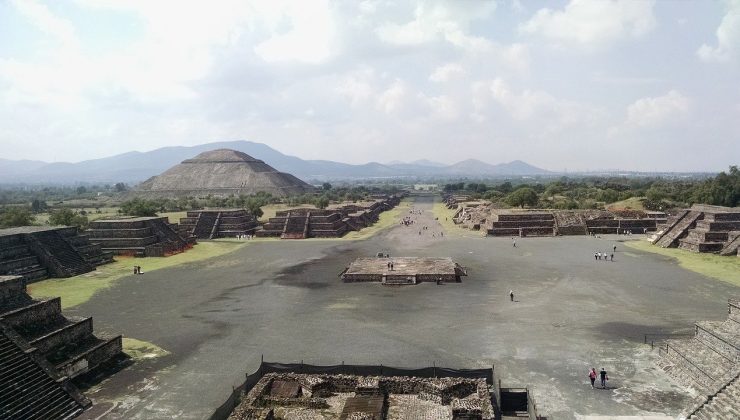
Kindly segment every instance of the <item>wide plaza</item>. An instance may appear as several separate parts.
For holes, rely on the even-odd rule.
[[[646,333],[692,333],[694,321],[726,318],[728,296],[738,295],[738,287],[681,268],[671,258],[626,247],[624,236],[519,238],[513,248],[511,238],[482,237],[435,219],[432,209],[439,197],[417,196],[399,210],[403,218],[411,207],[421,211],[410,226],[397,224],[365,240],[270,240],[247,242],[231,253],[203,261],[147,272],[147,259],[140,259],[145,275],[125,277],[64,313],[94,315],[96,331],[111,330],[158,346],[166,352],[150,358],[144,357],[85,392],[96,404],[82,418],[144,419],[155,418],[206,419],[262,360],[286,362],[376,364],[402,367],[443,366],[459,368],[495,367],[498,376],[510,386],[530,386],[541,414],[561,419],[585,415],[645,415],[656,413],[677,416],[693,397],[676,384],[654,363],[658,354],[643,342]],[[351,261],[383,252],[392,256],[449,257],[468,271],[462,284],[423,283],[413,286],[384,286],[378,283],[345,283],[337,276]],[[607,389],[592,390],[586,374],[591,367],[607,369],[610,378]],[[614,261],[594,260],[594,252],[610,252],[616,244]]]

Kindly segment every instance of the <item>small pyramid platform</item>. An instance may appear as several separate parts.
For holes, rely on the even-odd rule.
[[[151,178],[139,185],[134,192],[137,196],[166,197],[199,196],[211,195],[216,196],[245,195],[266,192],[279,197],[304,194],[315,190],[312,186],[292,175],[278,171],[264,162],[239,151],[228,149],[219,149],[203,152],[194,158],[188,159],[157,176]]]

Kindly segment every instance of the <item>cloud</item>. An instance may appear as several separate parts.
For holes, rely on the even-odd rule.
[[[662,96],[641,98],[627,107],[627,125],[641,127],[659,127],[670,122],[674,122],[684,117],[689,113],[690,99],[674,89]]]
[[[302,1],[300,5],[296,4],[292,7],[286,8],[284,17],[289,23],[290,29],[284,32],[274,33],[272,37],[255,46],[254,50],[257,55],[267,62],[294,61],[315,64],[323,62],[332,55],[336,29],[333,16],[327,0],[316,0],[314,1]]]
[[[380,39],[387,44],[402,46],[417,46],[434,41],[444,40],[458,47],[466,49],[477,49],[484,48],[489,44],[485,38],[469,34],[471,21],[487,18],[495,9],[495,3],[466,0],[461,0],[455,2],[433,1],[419,2],[414,10],[413,19],[404,23],[387,22],[379,26],[376,31]]]
[[[429,80],[436,83],[441,83],[446,82],[454,78],[461,76],[465,74],[465,70],[460,64],[454,63],[448,63],[444,65],[437,67],[434,71],[429,77]]]
[[[740,53],[740,0],[726,0],[727,11],[716,31],[717,45],[714,47],[704,44],[696,51],[701,60],[708,62],[726,62]]]
[[[602,1],[582,0],[571,0],[563,10],[554,10],[547,8],[540,9],[526,22],[519,25],[519,32],[527,34],[537,34],[552,40],[557,43],[582,45],[588,47],[600,47],[625,38],[636,38],[646,34],[656,26],[656,20],[653,14],[654,1],[650,0],[635,1],[629,0],[606,0]]]

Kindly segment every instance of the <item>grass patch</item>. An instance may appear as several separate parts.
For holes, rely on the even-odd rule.
[[[141,360],[157,358],[170,354],[171,353],[152,343],[131,338],[124,337],[122,345],[124,352],[134,360]]]
[[[609,204],[606,206],[607,210],[624,209],[645,210],[643,203],[644,197],[632,197],[625,200],[620,201]]]
[[[391,227],[400,222],[402,212],[406,214],[410,206],[411,201],[405,198],[404,197],[399,205],[390,210],[380,213],[378,222],[359,231],[351,231],[340,239],[353,240],[360,240],[369,238],[381,231]]]
[[[140,265],[144,274],[156,270],[204,260],[232,252],[244,246],[245,242],[212,242],[200,242],[192,249],[182,253],[167,257],[136,258],[132,257],[117,257],[115,262],[97,267],[95,271],[70,278],[58,279],[50,279],[28,285],[28,292],[35,298],[61,296],[62,309],[67,309],[81,304],[89,300],[96,292],[111,287],[115,281],[132,274],[134,265]]]
[[[454,223],[453,217],[457,209],[448,209],[443,202],[435,202],[432,211],[438,222],[443,228],[446,234],[451,234],[459,236],[470,237],[471,233],[473,237],[478,236],[485,236],[486,230],[482,227],[480,231],[477,231],[465,228],[464,225],[458,225]]]
[[[168,217],[169,222],[172,223],[180,223],[180,219],[183,218],[187,217],[187,211],[175,211],[173,212],[162,212],[158,213],[158,216],[164,217]]]
[[[662,248],[644,240],[634,241],[625,242],[626,246],[639,250],[658,254],[670,257],[676,259],[680,266],[688,270],[738,286],[740,286],[740,258],[707,253],[696,253],[677,248]]]
[[[315,208],[315,206],[308,204],[303,204],[296,206],[291,206],[287,204],[271,204],[261,207],[263,214],[259,219],[260,221],[265,222],[270,218],[276,217],[276,212],[286,210],[297,208]]]

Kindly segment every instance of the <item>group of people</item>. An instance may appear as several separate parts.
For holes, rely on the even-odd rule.
[[[387,262],[387,268],[391,271],[395,270],[394,269],[394,263],[392,261],[388,261],[390,262]]]
[[[133,273],[136,275],[143,274],[143,272],[141,270],[141,266],[136,265],[132,268],[134,268]]]
[[[236,234],[236,239],[241,240],[251,240],[254,236],[255,235],[247,234],[238,234],[237,236]]]
[[[602,389],[606,389],[606,381],[609,380],[607,375],[607,371],[602,367],[600,372],[597,375],[595,368],[592,368],[588,375],[591,383],[592,389],[595,388],[595,381],[598,375],[599,379],[600,377],[600,382]]]
[[[603,253],[598,251],[594,253],[595,260],[613,261],[614,259],[614,254],[616,251],[616,245],[613,245],[613,249],[611,253],[609,254],[606,252]]]

